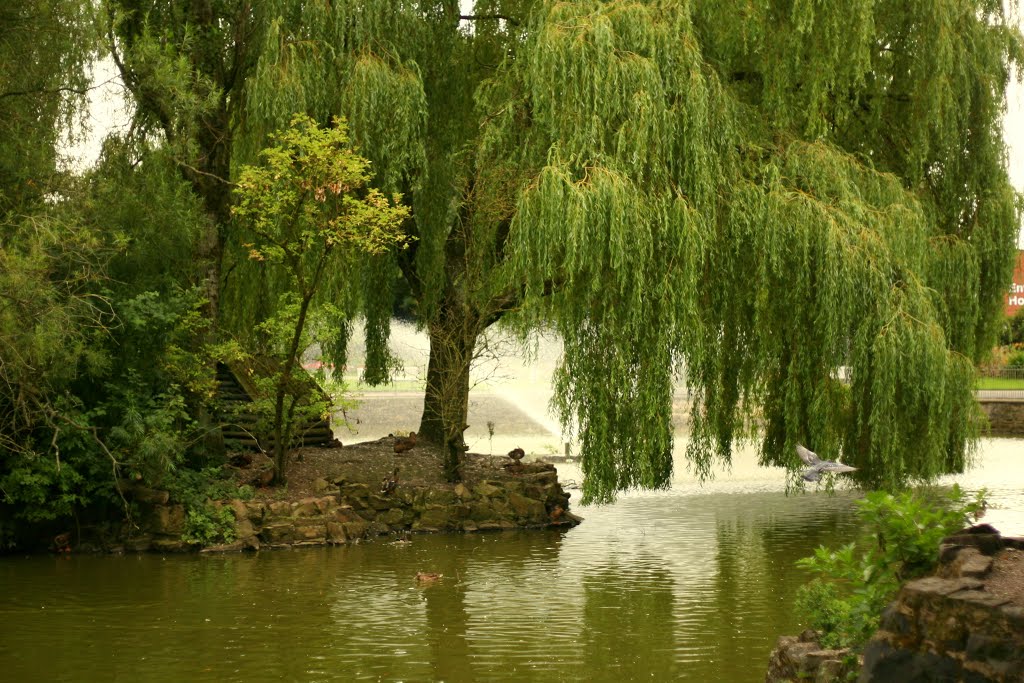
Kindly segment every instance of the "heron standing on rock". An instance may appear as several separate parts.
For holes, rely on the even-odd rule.
[[[856,471],[857,468],[853,467],[834,461],[821,460],[818,455],[798,443],[796,449],[798,455],[805,465],[809,468],[803,473],[802,478],[806,481],[815,482],[819,481],[823,472],[834,472],[839,473]]]

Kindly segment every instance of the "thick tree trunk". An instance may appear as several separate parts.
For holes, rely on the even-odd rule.
[[[444,472],[446,479],[453,482],[461,480],[460,466],[465,448],[462,436],[467,424],[470,368],[478,333],[472,321],[449,314],[440,315],[438,320],[429,325],[430,353],[425,394],[424,409],[418,433],[420,438],[443,447],[445,451]]]
[[[231,139],[227,108],[223,106],[202,126],[199,143],[203,152],[198,162],[201,170],[186,169],[184,174],[202,200],[208,219],[196,251],[196,258],[202,269],[202,285],[205,297],[203,313],[211,323],[205,341],[210,345],[218,340],[223,256],[230,214],[231,188],[227,180],[230,176],[230,146],[224,142]],[[207,460],[223,457],[226,448],[220,426],[215,423],[210,405],[198,405],[198,418],[204,437],[200,445]],[[215,363],[211,363],[209,371],[215,374]]]

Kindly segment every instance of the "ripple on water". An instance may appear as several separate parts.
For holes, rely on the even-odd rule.
[[[406,547],[375,543],[339,548],[212,557],[65,557],[5,558],[0,563],[0,668],[8,680],[98,681],[265,680],[315,681],[585,681],[620,683],[627,680],[760,681],[775,637],[798,630],[791,607],[796,588],[807,578],[793,564],[820,544],[837,543],[856,534],[853,494],[784,496],[784,474],[767,469],[759,480],[742,457],[731,473],[702,488],[681,476],[673,491],[625,495],[614,505],[582,509],[585,523],[569,531],[418,537]],[[967,488],[989,487],[994,516],[1003,530],[1023,534],[1024,476],[1021,441],[992,441],[983,446],[983,467],[959,479]],[[419,587],[413,578],[420,571],[443,573],[440,583]]]

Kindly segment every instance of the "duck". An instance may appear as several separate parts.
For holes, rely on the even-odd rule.
[[[443,574],[428,572],[417,572],[415,579],[418,584],[432,584],[437,582],[443,578]]]
[[[383,495],[388,495],[394,492],[398,484],[398,479],[399,467],[396,466],[393,471],[391,477],[385,477],[382,481],[380,492]]]
[[[400,437],[396,438],[393,448],[395,453],[398,454],[406,452],[410,450],[417,445],[417,436],[416,432],[410,432],[409,437]]]
[[[521,448],[517,447],[506,455],[512,460],[502,466],[511,474],[519,474],[523,469],[523,465],[521,461],[525,456],[525,451]]]
[[[796,451],[802,462],[809,468],[803,473],[802,477],[805,481],[814,482],[819,481],[823,472],[831,472],[842,473],[856,471],[857,468],[834,461],[821,460],[817,454],[801,445],[797,443]]]

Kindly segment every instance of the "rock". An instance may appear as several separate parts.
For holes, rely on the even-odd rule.
[[[454,494],[460,498],[460,499],[464,499],[472,497],[472,493],[462,482],[456,484],[454,488]]]
[[[341,522],[333,521],[329,521],[326,523],[327,535],[327,542],[335,544],[344,544],[350,542],[344,526]]]
[[[1017,551],[1000,549],[1014,547],[1018,539],[1003,539],[990,527],[981,525],[944,539],[940,554],[941,564],[936,575],[907,583],[884,613],[879,630],[865,648],[863,666],[859,680],[863,682],[894,681],[909,683],[916,681],[951,681],[1004,682],[1024,680],[1024,608],[1010,603],[1010,599],[986,590],[986,582],[997,580],[999,557]]]
[[[455,523],[446,507],[440,506],[434,506],[422,511],[418,519],[413,522],[412,529],[418,531],[438,531],[455,528]]]
[[[502,488],[489,482],[483,482],[474,488],[475,493],[480,496],[486,498],[497,495],[503,492]]]
[[[132,490],[132,496],[136,502],[148,504],[163,505],[167,504],[170,498],[169,492],[164,490],[153,489],[141,486],[135,486]]]
[[[819,683],[838,683],[847,679],[848,674],[856,670],[856,661],[851,658],[849,649],[822,649],[817,641],[817,635],[813,632],[802,634],[800,638],[789,636],[783,636],[778,639],[776,647],[770,655],[769,668],[766,678],[766,683],[778,683],[807,680]]]
[[[548,520],[548,513],[543,503],[538,500],[534,500],[511,491],[508,496],[508,502],[515,515],[529,524],[545,524]]]
[[[378,516],[377,520],[390,527],[401,525],[405,516],[404,510],[397,508],[392,508]]]
[[[253,461],[253,454],[250,452],[237,452],[228,457],[228,461],[231,466],[238,468],[245,468],[250,466]]]
[[[291,512],[291,517],[311,517],[320,514],[321,510],[317,500],[313,498],[305,498],[292,505]]]
[[[327,480],[323,478],[316,478],[313,483],[313,488],[316,493],[321,493],[331,488],[331,484]]]
[[[154,533],[171,536],[179,536],[184,532],[185,516],[185,510],[183,505],[176,504],[172,505],[160,505],[153,508],[146,523],[147,528]]]

